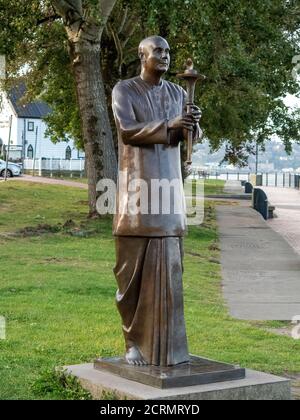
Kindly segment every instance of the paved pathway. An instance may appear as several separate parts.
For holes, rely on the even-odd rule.
[[[62,185],[71,187],[75,187],[83,189],[88,189],[88,185],[87,184],[74,181],[63,180],[52,178],[33,176],[28,175],[24,175],[20,177],[11,178],[8,180],[9,182],[16,181],[22,181],[38,183],[54,185]]]
[[[223,285],[224,295],[229,306],[231,315],[239,319],[258,320],[290,320],[295,316],[300,314],[300,258],[289,244],[265,222],[261,216],[247,204],[238,206],[217,206],[217,218],[220,232]]]
[[[284,188],[262,187],[266,193],[271,204],[276,207],[275,213],[276,217],[268,221],[269,226],[285,238],[300,256],[300,191],[289,188]],[[299,275],[299,282],[300,280],[300,273]]]

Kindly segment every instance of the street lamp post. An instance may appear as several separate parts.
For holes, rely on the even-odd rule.
[[[9,155],[10,149],[11,135],[12,119],[12,115],[10,116],[9,125],[9,133],[8,144],[6,152],[6,168],[5,173],[4,180],[7,181],[8,167]]]
[[[257,177],[258,174],[258,164],[259,150],[259,146],[257,141],[256,144],[256,162],[255,173]]]

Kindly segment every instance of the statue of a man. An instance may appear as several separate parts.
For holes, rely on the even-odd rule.
[[[113,90],[113,108],[118,134],[119,160],[119,174],[116,213],[114,220],[113,232],[116,237],[116,265],[114,271],[119,288],[116,295],[117,306],[121,316],[126,346],[126,359],[129,364],[140,365],[172,366],[189,361],[183,306],[182,273],[182,261],[183,255],[182,238],[186,230],[186,219],[182,183],[180,149],[180,142],[187,137],[187,131],[193,131],[195,140],[202,135],[198,124],[202,113],[195,105],[189,115],[185,111],[186,92],[179,86],[162,79],[163,74],[168,70],[170,62],[170,48],[166,40],[155,35],[142,41],[139,47],[139,54],[142,69],[139,77],[119,82]],[[128,184],[141,181],[150,188],[146,194],[152,207],[139,203],[141,211],[130,211],[130,204],[133,198]],[[172,190],[170,211],[164,211],[162,191],[152,191],[153,181],[169,181],[175,186]],[[145,193],[138,200],[145,199]]]

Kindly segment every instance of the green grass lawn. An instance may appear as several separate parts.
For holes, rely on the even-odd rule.
[[[213,195],[224,194],[223,189],[224,189],[225,181],[221,180],[216,180],[212,179],[210,180],[205,180],[205,188],[204,186],[205,191],[205,195]]]
[[[224,189],[225,181],[221,180],[215,180],[213,179],[209,180],[205,179],[207,180],[199,179],[201,180],[191,180],[185,181],[190,184],[195,182],[200,185],[203,185],[204,182],[204,192],[205,196],[211,195],[215,195],[224,194]]]
[[[205,182],[205,193],[206,195],[217,194],[222,194],[225,183],[226,182],[222,180],[206,179]],[[72,181],[80,183],[87,184],[88,182],[87,178],[83,177],[82,178],[74,177],[72,178],[63,176],[59,177],[60,176],[55,176],[51,178],[53,179],[64,180],[68,181]],[[203,183],[203,179],[199,181]],[[187,181],[191,183],[191,180]]]
[[[15,181],[0,184],[0,314],[7,319],[7,340],[0,340],[0,399],[12,399],[67,398],[62,389],[50,385],[37,393],[37,383],[56,366],[89,362],[97,356],[119,355],[123,353],[123,341],[119,319],[114,301],[116,286],[112,271],[114,263],[114,243],[111,233],[111,218],[105,218],[99,221],[86,221],[86,191],[74,188],[36,184]],[[273,334],[251,323],[234,320],[229,316],[221,294],[221,285],[217,228],[216,230],[214,204],[207,201],[205,224],[199,227],[190,227],[185,243],[185,270],[184,277],[186,322],[191,353],[241,365],[246,367],[280,374],[300,371],[300,342]],[[71,218],[74,223],[63,228],[63,224]]]

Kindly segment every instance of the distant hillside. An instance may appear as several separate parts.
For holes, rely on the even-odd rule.
[[[292,153],[290,156],[285,152],[283,143],[276,141],[271,141],[266,143],[266,152],[259,151],[259,170],[264,171],[281,171],[285,169],[296,170],[300,170],[300,145],[294,144]],[[208,142],[196,145],[194,150],[193,161],[194,166],[205,167],[210,167],[217,168],[224,157],[225,151],[225,147],[222,147],[217,153],[211,153]],[[255,171],[255,156],[249,158],[249,165],[246,170]],[[229,169],[226,164],[221,166],[224,169]]]

